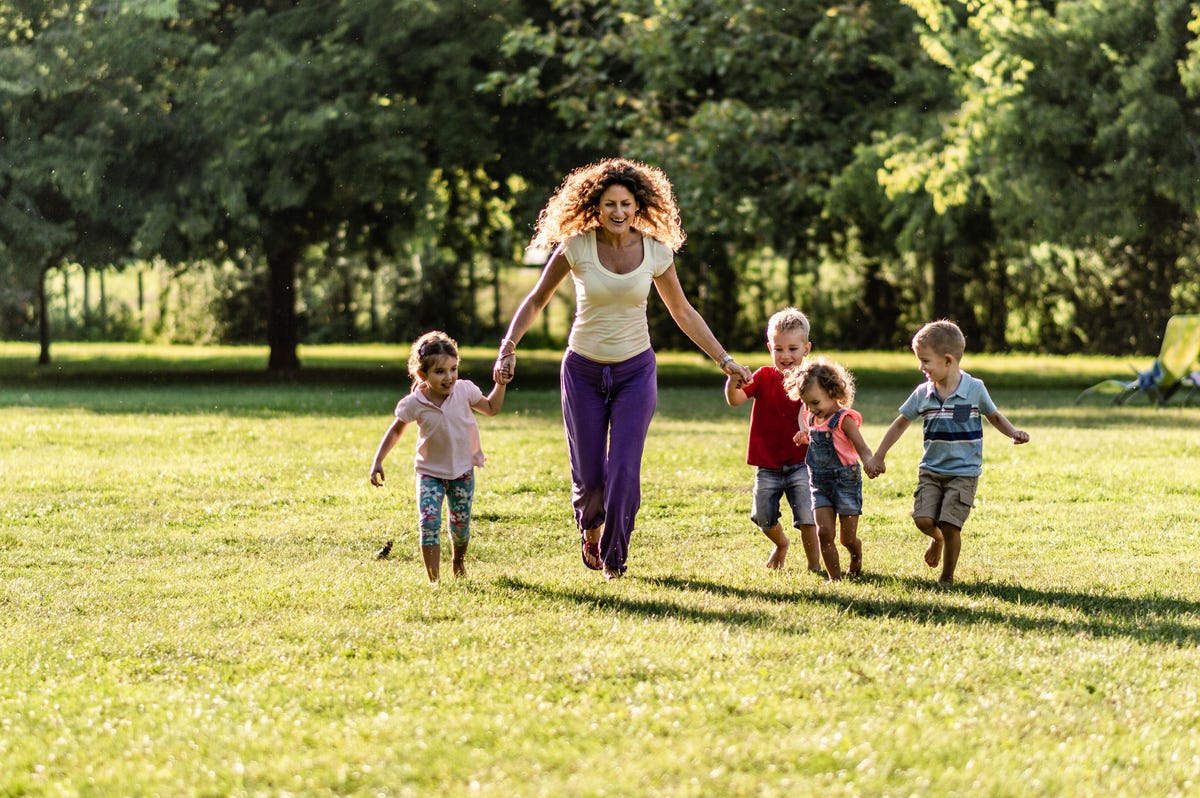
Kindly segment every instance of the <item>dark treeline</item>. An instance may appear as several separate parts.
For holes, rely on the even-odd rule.
[[[295,369],[301,340],[407,340],[426,328],[443,327],[467,344],[491,341],[506,322],[536,212],[567,170],[599,156],[622,155],[661,165],[674,180],[690,239],[677,259],[685,287],[722,339],[746,347],[759,347],[767,315],[787,303],[809,310],[822,348],[896,348],[927,318],[954,317],[978,351],[1153,353],[1168,316],[1200,309],[1196,215],[1200,183],[1200,4],[1168,0],[783,3],[754,0],[353,0],[220,2],[216,0],[0,0],[0,274],[5,286],[0,336],[41,339],[43,363],[49,361],[48,285],[65,267],[107,272],[150,263],[179,275],[211,274],[203,304],[222,340],[270,344],[270,369]],[[658,346],[684,345],[660,305],[651,314]]]

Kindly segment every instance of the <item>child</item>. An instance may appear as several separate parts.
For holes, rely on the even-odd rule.
[[[862,568],[862,544],[856,533],[862,506],[862,470],[858,458],[869,461],[873,454],[861,435],[862,415],[851,407],[855,392],[854,378],[843,366],[825,358],[819,358],[788,377],[786,385],[789,396],[802,402],[806,413],[805,428],[796,434],[797,443],[803,440],[808,444],[806,460],[812,485],[812,495],[821,551],[830,583],[842,577],[835,535],[835,525],[840,526],[840,541],[850,554],[848,576],[860,576]]]
[[[811,503],[808,468],[805,463],[806,446],[795,443],[793,439],[799,428],[799,402],[788,397],[783,385],[785,372],[800,366],[812,347],[808,339],[810,327],[807,317],[798,309],[789,307],[774,314],[769,320],[767,331],[768,350],[772,358],[772,365],[759,368],[746,383],[736,374],[730,375],[725,386],[725,397],[729,406],[736,407],[753,398],[748,440],[747,463],[755,467],[752,520],[775,546],[765,565],[771,569],[783,569],[790,542],[780,523],[780,500],[785,494],[792,509],[794,525],[800,532],[810,571],[820,572],[819,548]]]
[[[961,530],[973,505],[979,475],[982,471],[983,417],[1016,444],[1028,443],[1029,434],[1016,428],[997,409],[982,381],[961,370],[960,362],[965,350],[965,337],[957,325],[944,319],[925,324],[912,339],[912,348],[928,381],[917,387],[899,409],[899,414],[884,436],[866,470],[871,478],[885,471],[885,456],[913,420],[923,418],[924,453],[920,462],[912,516],[916,527],[931,539],[924,558],[930,568],[943,561],[939,584],[952,585],[961,544]]]
[[[418,423],[415,469],[422,556],[430,583],[438,583],[440,566],[440,534],[443,500],[449,504],[449,530],[452,538],[453,572],[457,578],[465,575],[464,561],[470,535],[471,506],[474,488],[474,468],[485,464],[476,422],[471,409],[490,417],[500,412],[505,394],[505,384],[497,383],[486,398],[475,384],[458,376],[459,360],[456,342],[443,332],[433,331],[423,335],[413,343],[408,363],[408,372],[413,381],[412,391],[400,400],[395,409],[395,420],[385,433],[378,447],[370,474],[370,482],[378,488],[384,481],[383,461],[410,422]]]

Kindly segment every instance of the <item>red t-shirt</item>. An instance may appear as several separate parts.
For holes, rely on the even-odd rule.
[[[744,387],[743,391],[753,401],[748,439],[747,464],[769,468],[780,468],[805,462],[808,445],[796,445],[792,438],[799,430],[799,415],[802,406],[799,400],[791,400],[785,391],[782,373],[773,366],[766,366],[758,369],[753,375],[753,383]]]

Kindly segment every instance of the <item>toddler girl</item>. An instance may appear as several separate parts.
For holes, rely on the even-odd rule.
[[[786,385],[789,395],[804,404],[803,417],[795,441],[808,443],[806,462],[810,473],[814,511],[822,557],[831,582],[842,577],[835,537],[835,517],[840,527],[840,541],[851,554],[847,575],[859,576],[862,568],[862,544],[856,533],[862,506],[862,472],[859,458],[869,460],[873,455],[860,433],[862,418],[859,412],[851,408],[855,390],[853,377],[842,365],[823,357],[818,357],[789,375]]]
[[[433,331],[423,335],[413,343],[408,363],[408,372],[413,381],[411,392],[400,400],[395,409],[395,419],[380,441],[370,473],[370,482],[378,488],[384,481],[383,460],[394,446],[408,424],[415,422],[418,426],[415,457],[416,485],[422,556],[429,580],[435,584],[439,578],[440,554],[440,535],[443,501],[449,504],[449,529],[452,539],[453,573],[457,578],[465,575],[464,560],[469,541],[471,508],[474,486],[474,468],[485,463],[473,410],[491,417],[500,411],[505,396],[505,384],[496,383],[486,398],[475,384],[458,376],[459,358],[456,342],[443,332]]]

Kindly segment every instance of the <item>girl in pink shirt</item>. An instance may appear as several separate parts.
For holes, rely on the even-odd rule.
[[[465,556],[469,541],[475,467],[484,465],[485,460],[473,411],[492,416],[501,410],[506,386],[497,382],[486,398],[478,386],[458,376],[459,358],[456,342],[443,332],[433,331],[423,335],[413,343],[407,369],[413,381],[411,392],[400,400],[395,409],[395,419],[379,443],[370,474],[370,482],[378,488],[384,481],[383,461],[399,439],[408,424],[415,422],[418,428],[414,466],[415,470],[422,557],[430,582],[436,583],[439,579],[442,504],[449,504],[449,526],[453,547],[453,573],[457,578],[465,575]]]
[[[862,544],[857,534],[857,527],[862,508],[862,469],[859,458],[869,461],[873,454],[861,434],[862,415],[851,407],[855,391],[853,376],[843,366],[827,358],[819,357],[788,376],[786,384],[788,395],[804,403],[804,422],[795,437],[797,443],[808,442],[806,461],[810,474],[814,511],[822,557],[830,582],[842,577],[835,535],[835,522],[840,528],[840,541],[851,555],[847,575],[858,576],[862,568]]]

